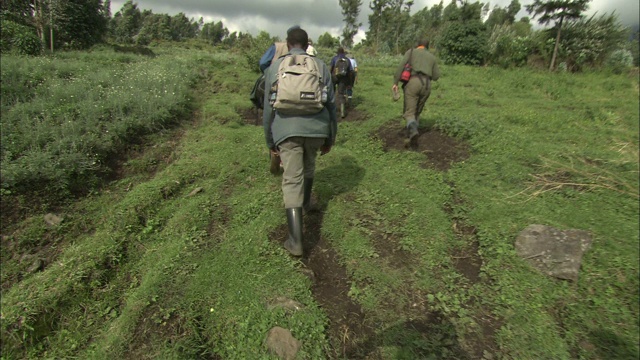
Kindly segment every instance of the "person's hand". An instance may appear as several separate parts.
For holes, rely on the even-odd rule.
[[[329,146],[323,145],[323,147],[322,145],[320,149],[321,151],[321,156],[326,154],[330,152],[332,147],[333,146]]]
[[[395,93],[399,92],[398,91],[398,85],[396,84],[395,83],[392,87],[392,91]]]
[[[279,151],[278,153],[277,148],[274,148],[270,149],[271,154],[275,156],[279,156]]]

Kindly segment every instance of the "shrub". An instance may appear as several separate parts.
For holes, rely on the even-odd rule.
[[[39,55],[42,51],[42,44],[35,31],[33,28],[13,22],[9,20],[2,20],[0,23],[0,31],[1,35],[0,44],[0,52],[4,53],[9,52],[15,52],[24,55]]]
[[[440,42],[441,56],[445,63],[450,64],[480,65],[484,63],[486,52],[487,36],[484,24],[479,21],[470,21],[465,23],[457,22],[450,23],[443,32],[442,38]]]
[[[623,49],[619,49],[612,52],[609,56],[606,64],[609,69],[615,73],[619,74],[627,70],[633,66],[633,55],[630,50]]]

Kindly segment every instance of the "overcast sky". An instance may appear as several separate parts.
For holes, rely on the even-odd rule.
[[[231,31],[246,32],[256,35],[263,29],[273,36],[284,38],[286,29],[295,24],[301,25],[308,33],[311,39],[315,40],[327,31],[334,36],[340,36],[344,25],[338,0],[134,0],[140,10],[151,10],[155,13],[173,15],[182,12],[188,17],[197,20],[202,16],[205,22],[220,21]],[[623,24],[628,25],[639,24],[640,8],[638,0],[592,0],[586,15],[610,13],[615,12]],[[363,24],[359,33],[355,39],[356,43],[364,37],[364,32],[368,30],[369,0],[363,0],[359,20]],[[415,0],[412,9],[412,13],[440,2],[440,0]],[[126,0],[111,0],[111,13],[113,14],[120,10]],[[506,7],[512,0],[494,0],[489,2],[491,9],[495,6]],[[516,19],[528,15],[524,7],[534,0],[520,0],[522,8]],[[451,0],[444,0],[445,7]]]

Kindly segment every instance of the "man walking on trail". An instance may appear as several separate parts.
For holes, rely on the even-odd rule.
[[[277,42],[271,45],[265,52],[259,61],[259,67],[263,75],[259,78],[254,86],[254,90],[255,94],[252,93],[252,97],[255,95],[260,95],[264,96],[265,91],[264,72],[275,60],[287,54],[289,50],[286,41],[282,42]],[[280,157],[274,154],[270,154],[270,170],[271,174],[276,175],[280,174],[282,167],[282,163]],[[287,30],[287,36],[293,29],[300,29],[300,25],[294,25]],[[261,104],[260,108],[263,108],[264,104]]]
[[[344,48],[340,47],[337,51],[337,55],[332,58],[331,63],[331,69],[332,79],[337,95],[336,104],[340,109],[341,117],[345,117],[345,106],[347,91],[347,89],[350,84],[353,69],[350,61],[346,56]]]
[[[398,93],[398,84],[406,63],[411,65],[411,75],[409,80],[402,85],[404,96],[403,117],[406,121],[406,125],[408,132],[409,144],[417,139],[418,131],[419,117],[431,92],[431,81],[439,80],[440,74],[435,56],[428,51],[429,41],[425,38],[418,40],[418,45],[415,49],[411,49],[406,52],[395,73],[392,89],[394,93]]]
[[[318,151],[323,155],[329,152],[335,142],[337,130],[337,123],[333,87],[329,70],[322,60],[308,55],[305,51],[308,41],[307,32],[301,29],[293,29],[288,34],[287,39],[288,55],[277,59],[273,63],[265,72],[267,91],[265,91],[263,121],[266,143],[272,154],[280,154],[284,168],[282,179],[282,188],[289,233],[284,246],[293,256],[301,256],[303,252],[302,241],[303,235],[302,214],[314,210],[311,200],[311,195],[315,172],[315,164]],[[305,86],[306,82],[302,80],[298,83],[299,75],[292,76],[285,70],[289,67],[318,69],[305,73],[319,75],[318,81],[309,80],[324,91],[297,91],[298,86]],[[310,109],[288,109],[284,108],[295,102],[302,104],[308,99],[316,104]],[[317,101],[318,93],[325,91],[327,95],[321,95],[321,101]],[[279,101],[285,96],[289,96],[287,101]]]

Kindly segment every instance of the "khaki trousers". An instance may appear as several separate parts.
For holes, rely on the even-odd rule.
[[[431,83],[428,76],[420,74],[413,75],[403,88],[404,94],[404,101],[403,118],[407,121],[407,125],[414,121],[417,122],[422,111],[431,92]]]
[[[314,178],[315,168],[315,164],[318,151],[325,142],[326,138],[291,137],[279,144],[278,148],[283,165],[284,171],[282,178],[282,187],[285,209],[292,208],[302,207],[304,195],[304,178]]]

